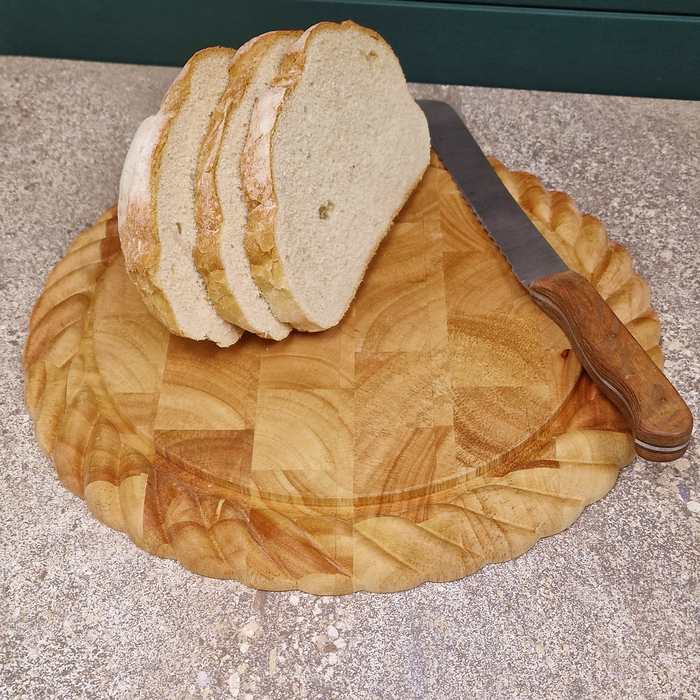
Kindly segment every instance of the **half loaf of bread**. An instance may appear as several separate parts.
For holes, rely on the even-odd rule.
[[[215,46],[199,52],[190,59],[168,91],[157,114],[145,120],[135,135],[125,161],[120,183],[118,222],[121,244],[129,273],[150,311],[173,333],[195,339],[209,339],[224,347],[236,343],[243,330],[221,319],[209,298],[205,281],[196,268],[192,252],[196,237],[194,184],[199,153],[212,113],[228,83],[230,67],[235,57],[235,50]]]
[[[341,24],[323,23],[311,27],[294,43],[283,61],[278,78],[258,100],[252,114],[241,166],[249,213],[245,244],[253,275],[276,317],[300,330],[319,331],[336,325],[348,309],[372,256],[429,163],[430,143],[426,119],[410,95],[400,64],[389,45],[376,33],[349,21]]]
[[[244,194],[241,173],[241,158],[247,135],[250,118],[256,99],[266,90],[278,73],[282,59],[290,46],[303,32],[279,31],[258,36],[239,49],[231,67],[229,83],[213,115],[199,157],[199,167],[196,183],[196,215],[199,232],[194,254],[198,268],[207,282],[209,295],[218,313],[226,320],[261,336],[280,340],[288,335],[292,326],[277,320],[252,276],[244,244],[248,218],[248,205]]]

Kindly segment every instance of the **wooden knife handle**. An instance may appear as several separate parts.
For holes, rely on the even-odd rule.
[[[685,453],[691,435],[693,420],[689,409],[676,390],[593,287],[584,277],[572,270],[533,281],[529,288],[531,295],[545,313],[561,327],[569,339],[582,365],[604,393],[629,419],[632,426],[637,454],[647,460],[661,462],[675,460]]]

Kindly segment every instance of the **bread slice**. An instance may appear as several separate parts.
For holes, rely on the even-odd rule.
[[[274,315],[252,276],[244,245],[248,216],[248,205],[244,194],[240,170],[241,158],[255,101],[277,75],[281,62],[289,47],[303,33],[299,31],[278,31],[256,37],[239,49],[231,67],[229,83],[213,115],[199,158],[199,167],[196,183],[196,215],[199,231],[194,253],[196,264],[207,282],[209,295],[221,317],[232,323],[264,337],[282,340],[291,330],[291,326],[278,320]]]
[[[234,344],[242,333],[241,329],[223,320],[217,313],[207,294],[206,283],[196,268],[192,252],[196,237],[194,186],[198,155],[213,111],[228,82],[229,70],[236,53],[232,49],[216,47],[198,52],[190,59],[168,91],[157,114],[145,120],[136,133],[126,158],[121,178],[118,208],[118,223],[121,243],[128,271],[150,311],[173,333],[195,339],[210,339],[224,347]]]
[[[250,211],[245,243],[253,275],[276,317],[300,330],[319,331],[336,325],[348,309],[371,257],[430,162],[430,142],[426,118],[411,97],[401,67],[390,47],[377,33],[349,21],[341,24],[323,23],[310,27],[292,47],[282,64],[278,78],[256,103],[242,160],[242,174]]]

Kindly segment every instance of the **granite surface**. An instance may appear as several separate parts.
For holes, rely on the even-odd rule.
[[[0,64],[0,432],[0,698],[56,699],[237,698],[243,700],[364,698],[512,698],[700,698],[700,552],[700,489],[698,443],[694,439],[685,458],[663,466],[638,460],[622,471],[610,495],[588,508],[569,530],[544,540],[515,561],[488,567],[464,580],[387,595],[360,593],[337,598],[255,592],[235,582],[204,579],[137,549],[125,535],[101,525],[59,482],[49,461],[40,453],[22,399],[21,353],[31,309],[52,266],[62,257],[73,237],[116,200],[121,164],[137,124],[154,111],[177,71],[172,69],[1,57]],[[527,169],[605,222],[611,238],[625,245],[648,284],[661,321],[666,371],[697,416],[700,403],[700,103],[491,89],[414,85],[415,96],[445,98],[461,109],[480,144],[512,169]]]

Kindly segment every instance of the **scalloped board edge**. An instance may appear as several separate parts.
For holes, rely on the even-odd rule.
[[[103,271],[120,255],[113,207],[74,240],[65,258],[56,265],[35,307],[24,352],[25,402],[34,421],[37,442],[54,463],[59,478],[70,491],[85,499],[92,513],[107,526],[126,532],[137,546],[157,556],[177,559],[189,570],[205,576],[236,579],[250,587],[268,590],[298,589],[315,594],[342,594],[360,590],[387,592],[409,589],[426,581],[448,581],[467,576],[488,563],[507,561],[527,551],[539,538],[558,533],[574,522],[584,507],[603,497],[613,487],[619,470],[634,458],[633,439],[617,418],[612,421],[613,430],[595,430],[601,415],[616,411],[584,374],[575,390],[582,400],[576,411],[564,411],[552,427],[548,442],[535,454],[524,456],[494,473],[435,495],[414,510],[408,509],[398,515],[369,517],[353,523],[325,515],[311,515],[292,506],[274,511],[261,501],[243,507],[226,493],[204,493],[194,487],[186,472],[161,457],[124,421],[110,401],[91,350],[93,303]],[[647,284],[634,272],[628,252],[608,240],[604,227],[596,218],[581,215],[572,200],[562,193],[548,192],[537,178],[526,173],[511,173],[499,161],[491,160],[496,171],[538,227],[570,265],[590,279],[658,365],[662,365],[658,318],[650,307]],[[435,158],[430,167],[440,168]]]

